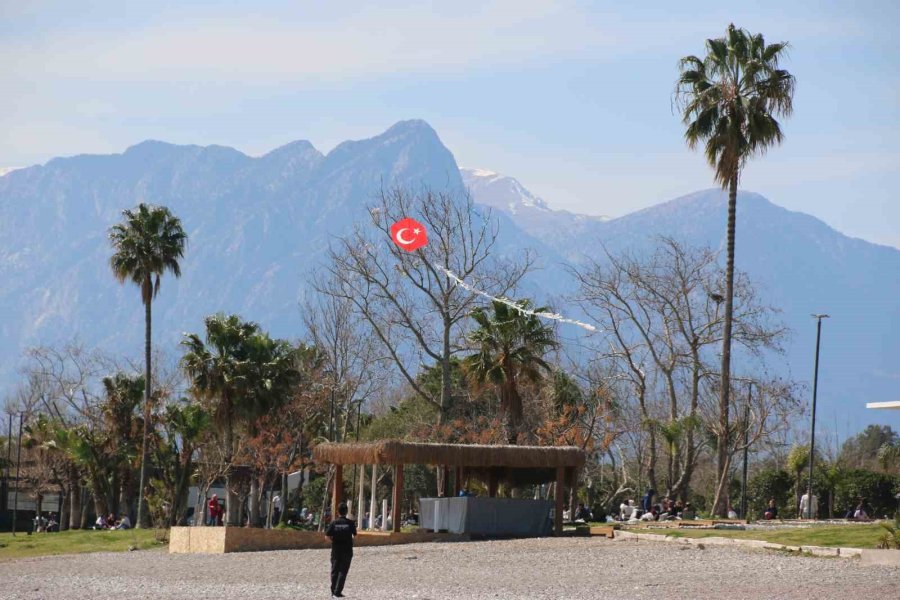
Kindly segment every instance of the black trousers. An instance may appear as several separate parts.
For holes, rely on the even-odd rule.
[[[342,592],[352,560],[353,552],[352,548],[332,548],[331,559],[331,589],[333,594],[339,594]]]

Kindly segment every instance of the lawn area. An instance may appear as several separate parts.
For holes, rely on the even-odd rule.
[[[44,533],[29,535],[18,532],[14,538],[11,533],[0,533],[0,561],[28,557],[93,552],[125,552],[132,546],[140,550],[165,547],[156,538],[156,530],[139,530],[113,531],[74,530],[57,533]]]
[[[863,548],[876,548],[879,539],[885,530],[877,524],[870,525],[818,526],[807,528],[768,530],[721,530],[705,529],[701,530],[685,529],[653,529],[639,530],[643,532],[682,537],[700,538],[707,537],[723,537],[759,540],[795,546],[806,545]]]

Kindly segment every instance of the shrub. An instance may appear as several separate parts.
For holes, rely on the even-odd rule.
[[[835,503],[838,516],[856,507],[860,496],[864,497],[871,506],[873,511],[873,516],[894,515],[897,509],[897,502],[894,496],[900,487],[900,478],[867,470],[855,469],[846,472],[836,487]]]
[[[784,516],[793,507],[794,512],[792,491],[794,484],[793,477],[786,470],[771,468],[766,468],[752,477],[748,483],[748,507],[750,514],[762,518],[769,501],[774,498],[780,515]]]

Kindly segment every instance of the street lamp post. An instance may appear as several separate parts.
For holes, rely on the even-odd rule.
[[[816,404],[817,396],[817,384],[819,365],[820,344],[822,319],[830,316],[826,314],[814,314],[811,316],[817,320],[817,328],[816,345],[814,367],[814,374],[812,404],[811,427],[810,449],[809,456],[809,473],[807,495],[807,518],[812,520],[812,500],[813,496],[812,492],[814,461],[815,437]]]
[[[20,483],[21,448],[21,442],[23,426],[24,413],[20,413],[17,443],[16,464],[16,469],[15,482],[16,486],[14,496],[13,518],[12,525],[12,533],[14,537],[16,533],[16,524],[18,516],[18,499]]]
[[[744,432],[743,467],[742,482],[741,517],[747,521],[747,494],[748,462],[749,432],[750,411],[753,381],[751,379],[748,383],[748,394],[745,409]]]

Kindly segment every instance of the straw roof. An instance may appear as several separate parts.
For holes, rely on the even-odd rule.
[[[318,462],[344,465],[363,464],[414,464],[439,465],[480,468],[549,469],[560,467],[580,467],[584,465],[586,456],[583,450],[573,446],[553,447],[499,445],[470,445],[403,442],[395,440],[382,440],[369,443],[325,443],[317,445],[313,450],[313,458]]]

